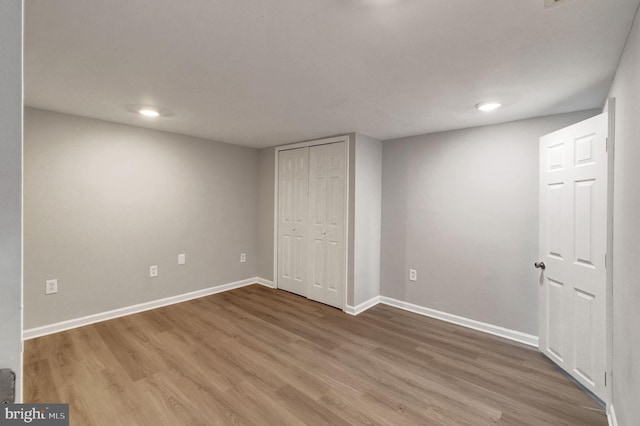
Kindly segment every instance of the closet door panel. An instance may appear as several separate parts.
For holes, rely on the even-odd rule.
[[[316,146],[310,148],[310,164],[309,177],[311,184],[309,196],[309,207],[314,219],[310,225],[310,234],[314,247],[309,259],[309,271],[310,282],[308,298],[334,306],[342,308],[344,304],[345,258],[344,246],[345,242],[345,198],[346,185],[345,178],[346,172],[345,143],[336,143]]]
[[[278,197],[278,288],[301,295],[306,296],[307,254],[308,202],[308,164],[309,148],[300,148],[295,150],[280,151],[278,162],[279,166]]]
[[[325,251],[325,240],[322,234],[324,224],[326,220],[326,188],[325,165],[323,153],[324,145],[310,147],[309,166],[309,179],[310,183],[309,202],[309,209],[312,219],[309,225],[309,232],[312,248],[309,254],[308,265],[309,263],[309,286],[308,297],[313,300],[322,301],[322,294],[324,286],[324,272],[326,260]]]
[[[327,218],[325,228],[326,232],[327,262],[326,282],[324,298],[324,303],[342,308],[344,304],[345,274],[346,265],[345,252],[345,217],[346,207],[345,203],[346,183],[346,170],[345,147],[344,143],[326,145],[326,152],[325,157],[327,164]]]

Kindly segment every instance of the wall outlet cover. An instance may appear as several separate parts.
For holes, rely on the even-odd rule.
[[[245,263],[246,261],[246,253],[241,253],[240,257],[240,261],[241,263]]]
[[[414,282],[417,281],[417,270],[413,269],[410,269],[409,272],[409,280]]]
[[[52,280],[46,280],[45,290],[45,294],[54,294],[58,292],[58,282],[57,278]]]
[[[149,271],[149,277],[153,278],[158,276],[158,266],[156,265],[152,265],[154,266],[150,266]]]
[[[186,254],[183,253],[178,255],[178,265],[182,265],[186,264]]]

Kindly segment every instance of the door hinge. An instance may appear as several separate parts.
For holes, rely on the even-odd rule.
[[[608,144],[609,138],[607,138],[609,137],[605,138],[605,151],[608,152]]]
[[[605,370],[604,375],[604,385],[606,388],[607,384],[607,373]]]

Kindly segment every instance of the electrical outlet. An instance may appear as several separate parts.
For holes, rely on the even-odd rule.
[[[240,257],[240,261],[241,263],[245,263],[246,261],[246,253],[241,253]]]
[[[413,269],[410,269],[409,272],[409,280],[414,282],[417,281],[417,270]]]
[[[186,264],[186,254],[179,254],[178,257],[178,265],[182,265]]]
[[[58,292],[58,282],[57,278],[52,280],[46,280],[45,290],[45,294],[54,294]]]
[[[156,265],[152,265],[154,266],[150,266],[149,271],[149,277],[153,278],[158,276],[158,266]]]

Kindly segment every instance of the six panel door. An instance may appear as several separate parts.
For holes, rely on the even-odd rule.
[[[308,193],[308,164],[309,148],[300,148],[292,150],[280,151],[278,161],[279,168],[278,173],[278,269],[277,282],[279,288],[301,295],[307,296],[306,274],[307,262],[307,237]]]
[[[607,155],[606,151],[607,115],[602,114],[540,138],[540,198],[539,255],[546,267],[541,271],[539,297],[539,346],[541,351],[599,398],[606,402],[605,381],[606,359],[606,272],[607,222]]]
[[[279,151],[278,157],[278,258],[277,287],[338,308],[343,308],[344,303],[346,260],[345,249],[346,197],[346,143],[340,142]]]
[[[345,270],[345,195],[346,188],[345,179],[346,172],[345,143],[334,143],[322,145],[310,147],[309,175],[309,182],[310,242],[308,262],[308,276],[309,280],[308,293],[309,298],[332,306],[342,308],[344,304]]]

